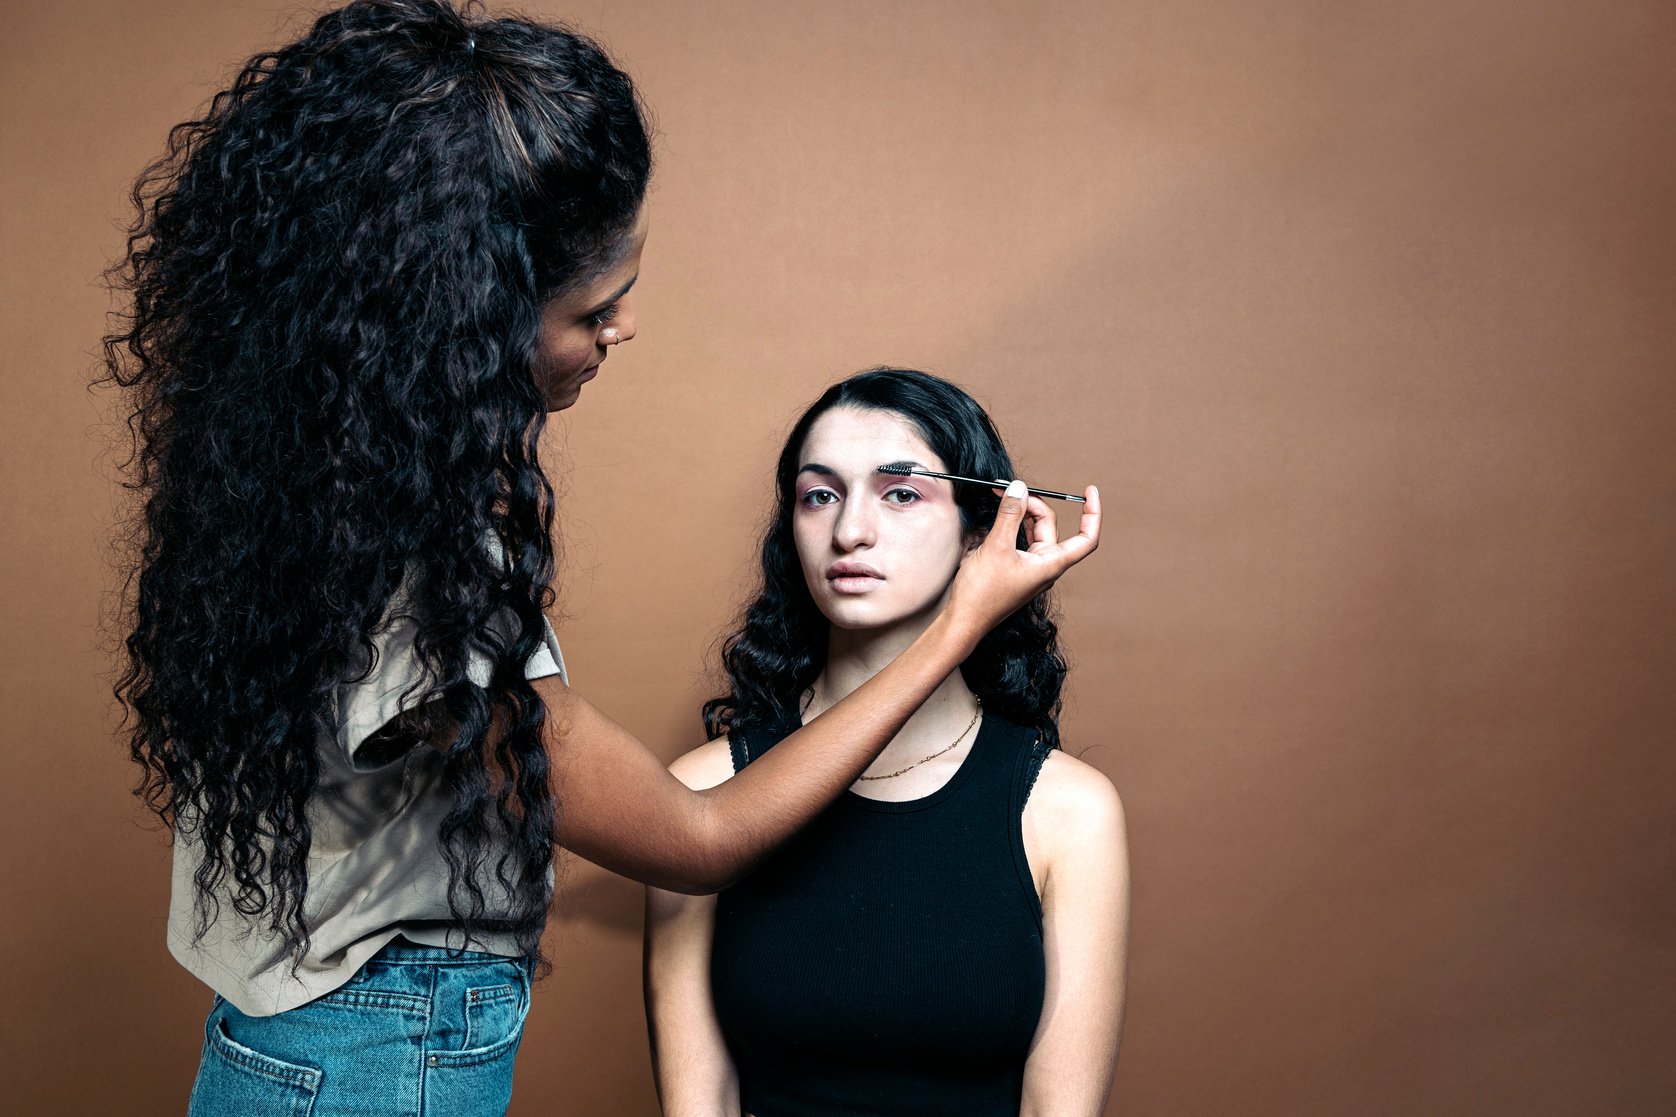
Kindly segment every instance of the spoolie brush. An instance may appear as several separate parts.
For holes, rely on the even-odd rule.
[[[877,472],[897,476],[922,476],[992,488],[1006,489],[1008,482],[1004,480],[986,480],[966,477],[898,464],[890,464],[878,467]],[[1085,503],[1085,497],[1068,493],[1030,487],[1026,491],[1036,496],[1070,502]]]

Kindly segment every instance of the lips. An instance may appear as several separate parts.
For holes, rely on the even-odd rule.
[[[826,573],[826,578],[829,584],[836,592],[848,594],[866,592],[885,580],[883,575],[874,568],[863,563],[841,562],[833,565]]]
[[[592,380],[598,373],[600,365],[597,362],[595,365],[589,366],[582,371],[578,378],[578,384],[584,384]]]
[[[867,564],[854,562],[839,562],[830,567],[826,575],[829,579],[841,577],[865,577],[879,579],[883,578],[882,573]]]

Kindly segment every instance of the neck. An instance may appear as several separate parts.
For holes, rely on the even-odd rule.
[[[886,629],[847,630],[829,626],[827,660],[822,675],[822,685],[817,686],[817,697],[828,698],[827,705],[834,704],[865,683],[906,650],[927,628],[930,618],[914,618]]]
[[[813,685],[805,718],[812,718],[852,693],[891,662],[923,632],[932,619],[929,615],[887,629],[859,631],[830,629],[827,664]],[[929,742],[946,742],[968,724],[978,709],[978,700],[968,689],[958,669],[944,678],[888,745],[873,768],[888,768],[898,755],[913,752]]]

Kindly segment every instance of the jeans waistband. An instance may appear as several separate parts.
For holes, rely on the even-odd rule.
[[[381,948],[370,961],[380,963],[409,963],[433,965],[453,965],[466,966],[508,962],[524,965],[527,960],[522,957],[513,957],[478,951],[455,951],[447,948],[419,945],[399,936]]]

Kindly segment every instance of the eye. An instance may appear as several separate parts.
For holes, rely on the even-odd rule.
[[[587,316],[588,324],[595,326],[601,326],[610,321],[618,314],[619,304],[614,302],[608,306]]]
[[[896,487],[887,491],[884,495],[886,502],[906,506],[922,499],[921,495],[915,490],[905,487]]]
[[[824,507],[838,500],[836,493],[829,489],[823,488],[813,488],[804,493],[799,499],[800,504],[806,507]]]

